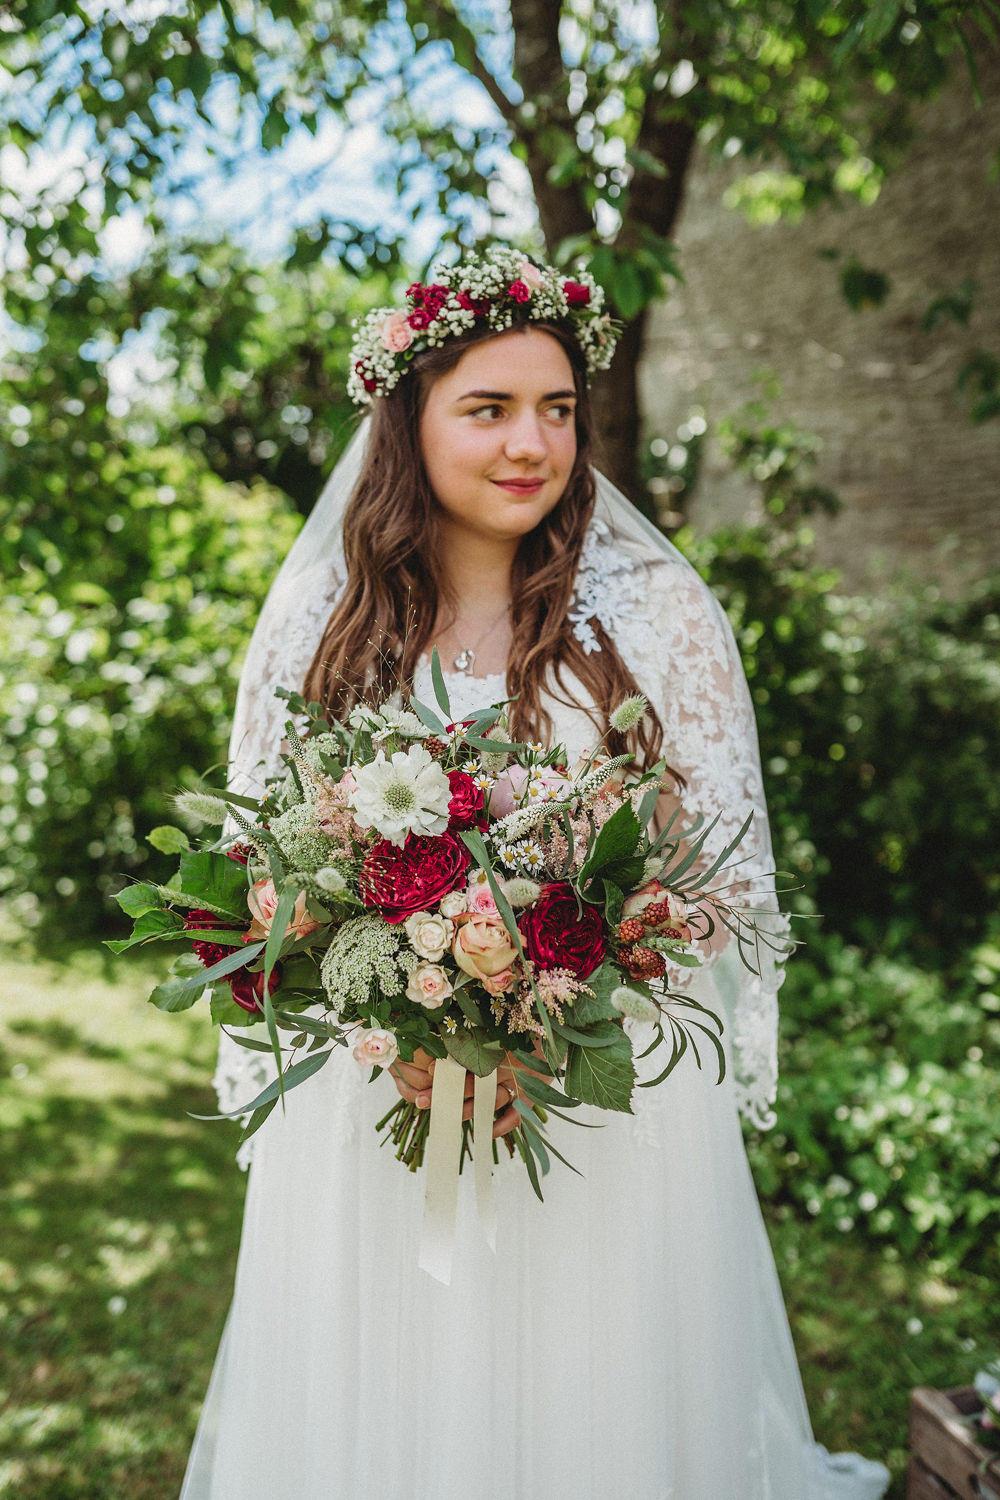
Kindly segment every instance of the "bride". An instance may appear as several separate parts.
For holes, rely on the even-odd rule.
[[[554,1169],[539,1204],[519,1163],[501,1150],[495,1181],[499,1226],[495,1255],[479,1230],[470,1173],[461,1177],[451,1285],[443,1286],[418,1267],[423,1183],[378,1147],[372,1127],[398,1092],[428,1108],[434,1076],[414,1063],[370,1085],[345,1048],[255,1135],[235,1294],[185,1479],[182,1500],[733,1500],[878,1500],[889,1479],[883,1467],[850,1455],[833,1458],[813,1443],[781,1295],[741,1141],[739,1113],[767,1125],[774,1096],[777,971],[750,974],[723,945],[689,981],[698,1000],[725,1014],[730,1067],[721,1086],[688,1056],[659,1089],[637,1091],[633,1116],[603,1115],[601,1128],[552,1135],[583,1175]],[[276,763],[284,716],[274,688],[302,684],[336,716],[395,687],[429,702],[431,648],[444,662],[454,718],[509,697],[514,736],[564,742],[572,760],[592,747],[619,700],[641,689],[653,710],[629,747],[640,762],[667,757],[685,812],[721,813],[717,848],[755,811],[740,870],[745,902],[775,931],[769,839],[750,700],[724,614],[690,567],[591,466],[587,376],[610,361],[614,337],[597,289],[500,247],[411,287],[402,306],[369,314],[356,337],[351,389],[373,407],[275,582],[250,646],[239,695],[232,750],[235,791],[256,790]],[[261,1055],[224,1043],[217,1080],[223,1109],[235,1109],[260,1088]],[[497,1084],[495,1135],[513,1128],[516,1079]]]

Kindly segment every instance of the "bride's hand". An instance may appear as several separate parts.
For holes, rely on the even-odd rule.
[[[429,1109],[431,1104],[435,1060],[418,1047],[412,1061],[408,1063],[397,1060],[390,1069],[396,1087],[402,1098],[422,1109]],[[495,1139],[507,1134],[517,1126],[520,1117],[512,1102],[519,1096],[513,1069],[503,1068],[497,1074],[493,1134]],[[467,1071],[465,1080],[463,1120],[471,1120],[473,1113],[475,1078]]]

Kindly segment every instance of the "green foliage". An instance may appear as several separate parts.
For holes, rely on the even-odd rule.
[[[681,538],[728,610],[744,660],[756,711],[779,869],[789,871],[804,887],[798,903],[823,913],[832,929],[869,949],[904,948],[932,966],[946,965],[982,936],[1000,890],[995,831],[1000,819],[1000,583],[986,580],[962,603],[944,603],[933,589],[911,589],[888,601],[849,600],[834,593],[835,575],[811,567],[803,545],[762,528],[741,533],[723,532],[697,542]]]
[[[996,1071],[990,1064],[1000,1042],[1000,946],[985,942],[947,977],[880,954],[868,955],[832,936],[810,939],[806,952],[793,959],[783,992],[782,1067],[778,1130],[755,1139],[751,1153],[760,1189],[768,1199],[815,1218],[825,1233],[860,1236],[897,1246],[904,1256],[932,1254],[950,1274],[962,1266],[993,1277],[1000,1268],[1000,1193],[997,1189]]]
[[[224,485],[197,463],[166,449],[131,455],[108,450],[93,457],[91,484],[81,496],[80,510],[104,515],[69,551],[74,519],[67,507],[44,541],[39,560],[21,554],[17,588],[0,603],[0,712],[7,730],[0,751],[0,772],[7,794],[0,816],[5,842],[2,879],[23,919],[56,918],[64,931],[97,929],[107,917],[105,899],[128,873],[160,878],[169,862],[144,844],[146,833],[162,823],[167,797],[177,783],[224,759],[239,664],[267,586],[297,527],[286,503],[262,486],[250,491]],[[60,523],[67,541],[67,552],[56,546]]]

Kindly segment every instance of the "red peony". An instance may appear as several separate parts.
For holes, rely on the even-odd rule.
[[[263,997],[263,972],[251,973],[242,968],[229,978],[232,996],[235,1003],[250,1013],[262,1013],[262,1008],[259,1002]],[[268,988],[272,995],[280,983],[280,973],[276,966],[271,972]]]
[[[512,299],[520,303],[524,303],[530,300],[531,296],[531,290],[523,280],[515,280],[508,288],[508,293]]]
[[[488,825],[484,794],[469,775],[461,771],[454,770],[446,773],[452,793],[449,805],[449,830],[458,831],[473,828],[484,830]]]
[[[578,282],[570,280],[563,283],[563,290],[569,306],[583,306],[589,304],[591,297],[590,288]]]
[[[577,900],[570,886],[565,884],[553,884],[545,887],[537,901],[519,917],[519,925],[529,957],[541,968],[565,968],[574,972],[578,978],[584,979],[600,965],[605,955],[605,940],[601,916],[594,906],[583,904],[582,916],[578,912]]]
[[[232,924],[226,919],[206,910],[193,908],[184,919],[185,930],[203,931],[210,929],[219,929],[232,930]],[[202,940],[192,942],[192,949],[205,967],[209,967],[225,958],[232,950],[232,946],[225,946]],[[241,935],[234,931],[234,935],[242,939]]]
[[[398,923],[418,911],[430,911],[441,898],[463,883],[472,857],[459,838],[449,831],[437,837],[409,837],[401,850],[387,840],[378,840],[365,856],[359,876],[359,889],[365,905],[376,908],[387,923]]]

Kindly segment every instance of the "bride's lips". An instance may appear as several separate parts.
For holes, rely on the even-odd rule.
[[[504,479],[492,481],[495,485],[517,495],[532,495],[536,493],[544,486],[545,480],[540,478],[530,479]]]

